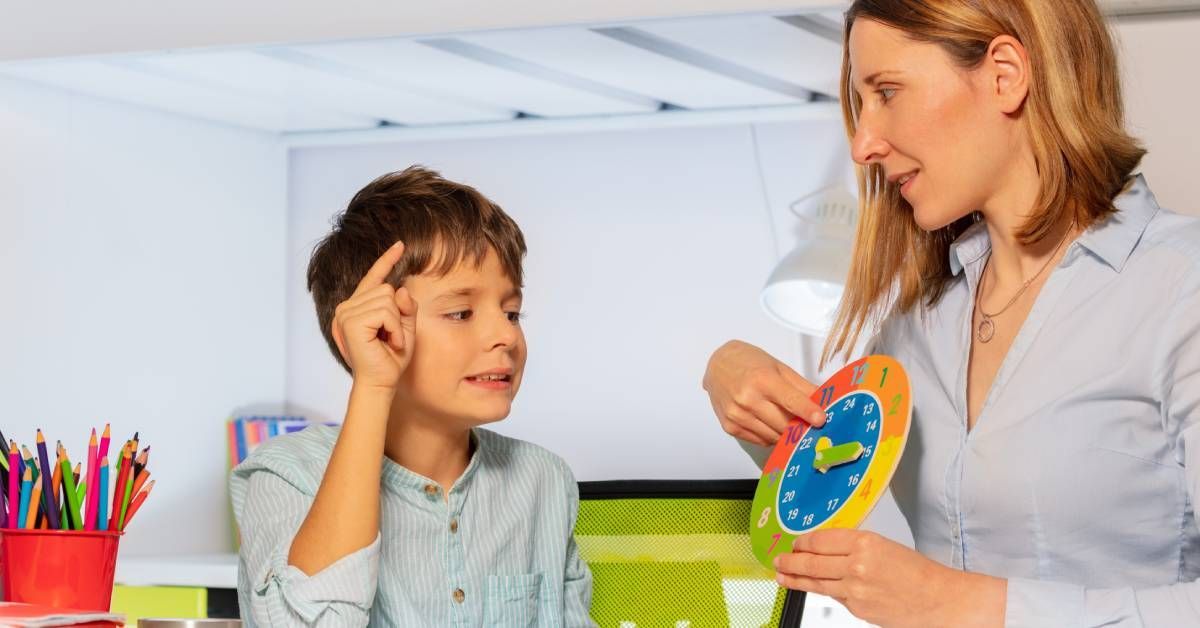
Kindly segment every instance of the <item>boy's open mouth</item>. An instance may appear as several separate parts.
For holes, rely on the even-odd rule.
[[[467,382],[484,389],[502,391],[510,390],[512,386],[512,381],[515,373],[513,367],[497,367],[465,378]]]
[[[511,375],[503,374],[486,374],[488,375],[473,376],[466,378],[470,381],[479,382],[507,382],[511,381]]]

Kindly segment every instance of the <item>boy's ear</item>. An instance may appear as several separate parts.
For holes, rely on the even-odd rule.
[[[348,365],[350,364],[345,346],[343,335],[335,320],[330,323],[332,336],[338,349],[343,361]]]

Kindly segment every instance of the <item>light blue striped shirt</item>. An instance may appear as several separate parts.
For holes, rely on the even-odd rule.
[[[1049,277],[997,373],[974,429],[966,431],[966,388],[974,294],[991,243],[983,222],[973,226],[951,246],[951,266],[960,278],[933,309],[889,318],[867,350],[899,359],[911,378],[914,412],[910,439],[890,488],[922,554],[955,568],[1008,578],[1006,624],[1013,627],[1081,628],[1097,626],[1167,628],[1200,625],[1200,535],[1193,506],[1200,493],[1200,219],[1161,210],[1140,176],[1115,202],[1119,213],[1077,238]]]
[[[314,499],[340,429],[315,426],[267,441],[233,471],[230,484],[234,510],[240,528],[239,601],[245,626],[496,626],[590,626],[591,574],[579,555],[573,535],[578,506],[578,487],[570,470],[560,458],[538,446],[481,429],[472,431],[475,451],[466,470],[450,489],[448,504],[437,484],[385,458],[381,482],[381,531],[375,542],[311,576],[286,563],[290,546]]]

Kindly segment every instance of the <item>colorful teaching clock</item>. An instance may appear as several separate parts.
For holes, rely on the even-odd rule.
[[[795,537],[824,528],[854,528],[861,524],[887,488],[906,444],[911,418],[910,382],[900,363],[886,355],[870,355],[844,367],[813,393],[812,397],[826,412],[826,423],[818,429],[794,417],[765,464],[751,509],[750,534],[754,555],[769,569],[775,556],[790,551]]]

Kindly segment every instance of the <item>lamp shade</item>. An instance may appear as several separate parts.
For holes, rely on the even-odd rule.
[[[781,259],[770,275],[760,295],[761,306],[770,318],[787,327],[805,334],[821,337],[827,336],[832,326],[833,317],[840,302],[851,260],[854,226],[857,219],[857,200],[842,184],[835,184],[792,203],[791,209],[802,222],[801,236],[796,247]]]

